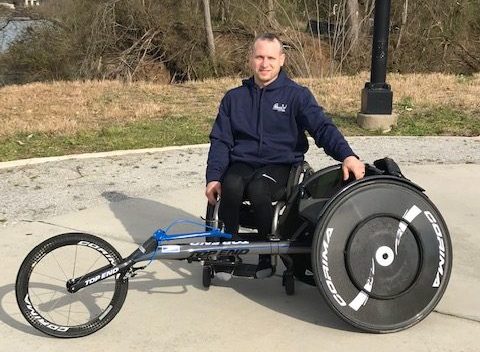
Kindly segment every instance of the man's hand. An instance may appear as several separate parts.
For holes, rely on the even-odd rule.
[[[348,180],[350,172],[354,174],[356,180],[363,178],[365,174],[365,167],[364,163],[359,160],[354,156],[350,156],[346,158],[345,158],[342,164],[343,175],[343,179],[344,181]]]
[[[215,205],[217,202],[218,197],[221,195],[221,183],[218,181],[212,181],[207,184],[205,194],[208,199],[208,201],[211,205]]]

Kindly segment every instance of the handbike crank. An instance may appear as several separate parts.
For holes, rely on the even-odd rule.
[[[126,279],[135,277],[137,275],[137,271],[145,269],[148,265],[143,265],[145,266],[135,267],[130,267],[128,271],[122,277]]]

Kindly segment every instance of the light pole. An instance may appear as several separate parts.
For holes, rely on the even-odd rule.
[[[386,83],[386,78],[388,51],[388,44],[391,0],[376,0],[375,4],[374,27],[372,50],[371,71],[370,82],[366,82],[365,86],[362,90],[361,95],[361,110],[357,117],[357,123],[363,128],[371,130],[381,130],[385,132],[390,130],[397,122],[397,117],[392,112],[392,107],[393,93],[391,90],[390,85]]]

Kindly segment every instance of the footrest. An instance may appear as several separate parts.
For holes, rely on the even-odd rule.
[[[248,277],[257,278],[257,270],[258,266],[255,264],[238,263],[218,262],[212,262],[210,264],[213,270],[213,274],[222,272],[224,273],[228,273],[234,276],[241,277]],[[269,274],[267,277],[272,275]],[[273,275],[274,269],[272,273]]]
[[[221,272],[233,273],[234,270],[236,266],[236,264],[232,262],[233,263],[222,262],[219,262],[215,263],[211,263],[212,268],[214,273]]]
[[[246,264],[240,263],[235,266],[233,273],[234,276],[251,277],[255,277],[256,269],[257,269],[257,265],[253,264]]]

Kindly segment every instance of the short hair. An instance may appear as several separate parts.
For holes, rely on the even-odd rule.
[[[265,32],[267,33],[263,33],[256,36],[253,42],[251,47],[251,51],[253,52],[255,43],[260,40],[266,40],[271,42],[278,41],[278,42],[280,45],[280,51],[282,55],[284,52],[284,47],[283,43],[279,37],[279,36],[275,34],[270,32]]]

